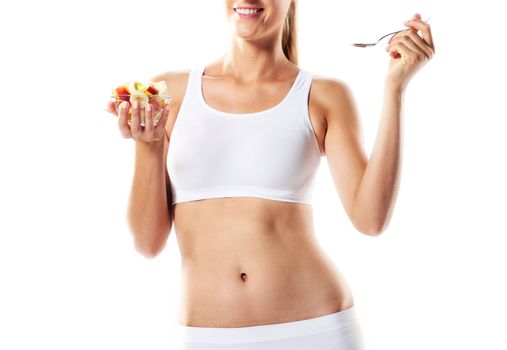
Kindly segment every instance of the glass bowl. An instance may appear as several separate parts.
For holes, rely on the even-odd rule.
[[[158,94],[154,95],[145,95],[149,98],[147,103],[151,104],[154,123],[154,126],[156,126],[159,120],[162,115],[163,108],[171,102],[171,96],[164,94]],[[130,101],[131,95],[111,95],[111,100],[115,103],[115,107],[118,114],[119,114],[119,110],[123,101],[128,101],[131,108],[132,106],[132,102]],[[146,105],[142,103],[140,110],[140,125],[144,127],[145,125],[145,109]],[[132,108],[128,109],[128,124],[131,125]]]

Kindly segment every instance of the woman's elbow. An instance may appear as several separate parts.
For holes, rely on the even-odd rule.
[[[353,225],[356,229],[357,230],[363,234],[373,237],[376,237],[380,235],[385,231],[386,227],[386,225],[382,222],[364,222],[352,221]]]
[[[146,258],[150,259],[154,258],[160,254],[166,246],[167,242],[167,238],[157,241],[134,241],[134,247],[136,251]]]
[[[154,244],[148,245],[144,245],[137,243],[135,246],[136,251],[142,255],[144,257],[148,259],[152,259],[159,255],[159,254],[163,249],[165,245],[165,243],[157,245],[152,245]]]
[[[136,232],[132,232],[133,234],[134,247],[136,251],[145,257],[150,259],[156,257],[163,250],[167,243],[168,238],[170,233],[171,227],[167,227],[157,232],[142,232],[144,233]]]

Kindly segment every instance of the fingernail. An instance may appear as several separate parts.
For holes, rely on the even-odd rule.
[[[136,110],[138,107],[138,102],[137,101],[133,103],[133,106]]]
[[[127,105],[128,103],[124,101],[122,104],[122,108],[126,109],[127,107]]]
[[[403,24],[409,24],[410,21],[404,21]]]
[[[151,106],[149,103],[146,107],[147,112],[148,111],[151,111]]]

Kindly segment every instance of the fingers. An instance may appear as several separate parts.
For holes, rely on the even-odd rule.
[[[434,54],[434,52],[433,48],[428,45],[417,33],[415,29],[407,32],[407,36],[410,37],[412,42],[416,45],[418,50],[424,53],[427,58],[431,59]]]
[[[434,54],[434,48],[416,33],[420,30],[424,33],[427,27],[429,31],[429,25],[425,22],[421,21],[421,14],[416,13],[412,20],[403,23],[411,27],[403,32],[400,32],[391,37],[386,48],[386,51],[391,51],[391,56],[396,58],[399,54],[392,52],[392,45],[397,42],[402,42],[404,46],[414,52],[418,58],[431,59]],[[432,44],[431,31],[429,35]],[[415,23],[412,25],[408,24],[410,23]]]
[[[129,126],[127,121],[128,115],[128,111],[129,103],[125,101],[120,105],[120,109],[118,121],[118,126],[120,130],[121,135],[125,138],[129,138],[132,137],[131,130]]]
[[[148,103],[145,109],[145,122],[144,135],[146,139],[146,140],[150,140],[153,138],[154,130],[154,123],[153,116],[152,107],[150,103]]]
[[[166,105],[161,112],[162,114],[159,119],[156,126],[155,127],[155,134],[158,135],[159,133],[162,134],[163,138],[165,135],[165,131],[166,123],[168,119],[169,111],[169,107],[170,106]]]
[[[396,53],[399,52],[403,61],[404,62],[405,62],[410,59],[413,55],[412,51],[402,42],[397,41],[389,46],[389,51],[390,55],[394,58],[396,57]]]
[[[105,111],[113,114],[117,116],[118,116],[118,114],[116,110],[116,106],[115,102],[109,100],[105,108],[104,109]]]
[[[125,138],[133,138],[136,140],[140,140],[148,142],[159,140],[165,136],[165,128],[169,113],[169,105],[167,105],[160,111],[161,115],[155,127],[154,122],[154,109],[151,103],[148,103],[144,110],[141,110],[139,103],[135,102],[132,104],[130,126],[128,120],[128,110],[129,103],[125,101],[120,105],[120,109],[118,121],[118,125],[121,135]],[[141,127],[141,113],[144,113],[144,121],[145,125]]]
[[[418,18],[414,18],[414,19],[403,22],[404,25],[410,27],[417,28],[415,29],[420,30],[423,36],[424,41],[429,45],[433,52],[434,54],[435,50],[431,30],[429,24],[421,20],[419,14]]]
[[[141,120],[140,119],[140,114],[139,110],[140,110],[138,102],[134,102],[133,104],[131,117],[130,130],[133,138],[136,139],[140,139],[142,138],[142,134],[143,132],[142,127],[140,124]]]
[[[391,40],[386,48],[388,52],[393,43],[397,42],[401,42],[407,47],[413,51],[419,54],[423,54],[427,59],[431,59],[433,55],[433,51],[421,37],[416,33],[416,29],[410,29],[402,34],[397,38]]]

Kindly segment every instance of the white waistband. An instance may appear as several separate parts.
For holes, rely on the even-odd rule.
[[[356,327],[356,316],[354,306],[331,314],[313,318],[284,323],[231,328],[199,327],[185,326],[181,324],[177,323],[177,333],[180,341],[195,343],[197,342],[210,343],[235,343],[277,340],[311,335],[323,332],[331,331],[344,328]]]

